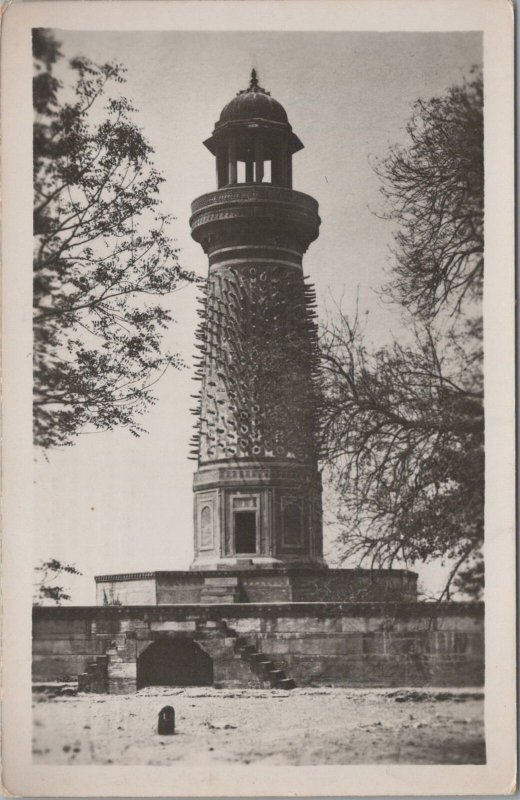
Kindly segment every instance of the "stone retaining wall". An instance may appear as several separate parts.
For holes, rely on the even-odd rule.
[[[228,663],[232,638],[207,645],[207,631],[213,622],[221,625],[249,642],[282,668],[299,685],[377,686],[476,686],[484,683],[484,608],[482,603],[449,603],[438,606],[433,603],[298,603],[248,604],[221,605],[128,606],[35,608],[33,623],[33,674],[36,681],[76,678],[99,655],[110,654],[122,677],[134,676],[137,654],[159,637],[190,636],[209,652],[216,665],[222,657]],[[225,664],[219,674],[227,675]]]

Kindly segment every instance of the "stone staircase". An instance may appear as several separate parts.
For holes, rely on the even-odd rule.
[[[268,683],[271,688],[290,690],[297,687],[294,680],[286,675],[285,671],[277,666],[267,655],[258,650],[254,644],[250,644],[244,637],[238,637],[235,646],[235,650],[243,659],[249,663],[251,667],[263,681]]]
[[[219,666],[222,683],[217,680],[215,685],[260,688],[268,688],[289,690],[295,688],[296,684],[293,679],[287,676],[285,671],[260,650],[256,637],[241,636],[223,620],[211,620],[205,615],[196,620],[196,630],[193,637]],[[85,672],[78,675],[78,691],[92,693],[127,693],[129,689],[128,685],[117,687],[117,674],[118,666],[124,666],[125,652],[135,647],[132,641],[123,636],[124,641],[112,641],[105,655],[96,656]],[[236,584],[227,584],[232,589],[236,588]]]
[[[258,677],[265,687],[290,690],[297,687],[294,680],[286,675],[284,669],[280,668],[265,654],[259,650],[257,644],[252,643],[248,638],[241,636],[223,620],[201,623],[201,628],[206,624],[215,625],[225,638],[230,638],[234,639],[234,648],[235,652],[243,661],[247,663],[252,670]]]
[[[115,692],[115,684],[119,681],[113,674],[119,665],[124,662],[125,649],[133,649],[134,642],[126,639],[124,635],[117,634],[115,637],[109,637],[110,645],[105,649],[105,654],[96,656],[92,662],[88,664],[86,672],[78,674],[78,691],[90,693],[124,693],[124,690]]]
[[[205,604],[214,604],[219,603],[226,604],[239,602],[240,596],[239,577],[222,577],[206,577],[201,591],[200,603]]]
[[[78,691],[92,693],[108,693],[108,655],[97,656],[93,662],[87,666],[87,671],[83,673],[78,674]]]

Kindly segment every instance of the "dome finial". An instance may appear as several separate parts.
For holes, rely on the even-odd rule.
[[[260,86],[256,69],[252,67],[249,86],[245,89],[241,90],[237,93],[237,96],[242,95],[246,95],[252,93],[255,95],[262,94],[270,96],[270,93]]]

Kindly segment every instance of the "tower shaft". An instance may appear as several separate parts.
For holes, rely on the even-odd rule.
[[[322,566],[321,487],[316,448],[316,367],[317,347],[313,288],[304,281],[301,256],[318,234],[319,220],[316,200],[290,188],[290,173],[287,167],[292,151],[301,145],[285,122],[246,119],[218,124],[213,137],[206,144],[217,156],[219,183],[227,178],[230,183],[193,201],[191,222],[192,236],[209,256],[209,274],[200,310],[201,320],[198,333],[200,394],[194,452],[199,464],[194,480],[195,559],[191,569],[239,568],[249,563],[258,566]],[[264,169],[258,162],[270,155],[276,166],[271,183],[263,183]],[[237,162],[244,160],[246,184],[238,183]],[[272,182],[278,174],[281,185]],[[255,83],[251,93],[260,91]]]

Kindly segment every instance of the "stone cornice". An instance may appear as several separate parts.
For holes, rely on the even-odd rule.
[[[466,616],[478,619],[484,616],[485,607],[483,602],[452,602],[439,604],[431,601],[422,602],[294,602],[227,604],[194,604],[123,606],[83,606],[33,607],[33,620],[90,619],[144,618],[158,620],[183,619],[204,616],[209,619],[261,617],[259,618],[304,617],[331,618],[340,616],[363,617],[392,617],[396,619],[421,618],[429,619]]]
[[[293,484],[321,488],[321,475],[315,466],[286,463],[281,465],[270,464],[267,458],[263,463],[257,464],[246,463],[226,464],[208,461],[201,464],[201,468],[194,474],[194,488],[198,490],[215,487],[246,485],[277,485]]]
[[[318,570],[314,567],[292,567],[288,566],[255,568],[243,569],[234,569],[229,572],[238,577],[248,577],[252,574],[271,575],[303,575],[308,576],[314,573],[319,575],[336,574],[362,576],[371,576],[375,579],[389,575],[417,579],[417,573],[407,570],[384,569],[380,570],[360,569],[331,569],[323,568]],[[203,582],[204,577],[221,577],[226,574],[226,570],[217,570],[191,571],[159,571],[103,575],[95,576],[96,583],[124,581],[169,578],[180,580],[199,579]]]

